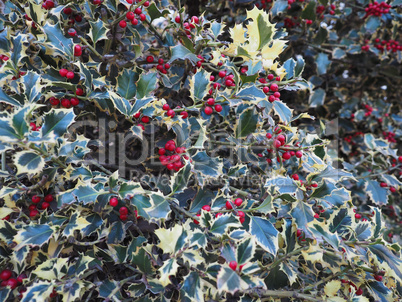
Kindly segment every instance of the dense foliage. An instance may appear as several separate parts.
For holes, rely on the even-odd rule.
[[[200,11],[198,16],[187,15],[185,7],[168,1],[73,1],[7,1],[0,16],[0,108],[1,187],[0,192],[0,297],[2,301],[169,301],[397,301],[402,299],[402,263],[400,241],[401,204],[400,184],[402,157],[396,148],[401,141],[400,88],[401,83],[400,1],[373,3],[361,0],[354,3],[302,1],[219,1],[186,3],[190,11]]]

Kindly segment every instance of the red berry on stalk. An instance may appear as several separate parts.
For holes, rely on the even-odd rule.
[[[70,104],[73,106],[77,106],[79,103],[79,99],[78,98],[72,97],[70,100]]]
[[[226,71],[219,71],[218,76],[222,78],[226,76]]]
[[[192,16],[191,18],[191,22],[198,24],[199,24],[199,18],[196,16]]]
[[[131,24],[135,26],[138,24],[138,20],[135,18],[131,20]]]
[[[293,174],[292,177],[294,180],[299,180],[299,176],[297,174]]]
[[[356,219],[361,219],[362,215],[358,213],[356,213],[355,216]]]
[[[402,163],[402,156],[399,156],[398,159],[399,162]]]
[[[128,11],[126,14],[126,18],[131,21],[135,18],[135,14],[131,11]]]
[[[390,187],[390,189],[391,193],[395,193],[396,192],[396,188],[394,187]]]
[[[121,214],[119,218],[121,218],[119,219],[123,221],[127,220],[128,216],[123,214]]]
[[[33,210],[31,210],[29,214],[29,215],[31,218],[35,217],[40,213],[35,209]]]
[[[164,155],[166,152],[167,151],[163,148],[162,148],[158,150],[158,154],[160,155]]]
[[[285,160],[287,160],[291,158],[291,156],[289,152],[285,152],[284,154],[283,152],[282,158]]]
[[[242,211],[238,211],[237,215],[239,218],[240,223],[241,223],[243,224],[245,220],[245,213]]]
[[[232,205],[231,205],[230,201],[227,201],[226,204],[226,209],[231,210],[229,209],[233,209]]]
[[[61,100],[61,106],[65,108],[71,108],[71,105],[70,100],[69,100],[65,98]]]
[[[127,26],[127,22],[125,20],[121,20],[119,23],[119,25],[121,28],[125,28]]]
[[[119,210],[119,213],[122,215],[127,215],[128,213],[128,209],[127,208],[123,206],[123,208],[122,206]]]
[[[199,221],[195,219],[194,220],[193,219],[194,223],[198,225],[199,223]],[[197,217],[200,217],[202,215],[200,214],[196,214]]]
[[[238,207],[240,207],[242,205],[243,201],[241,198],[237,198],[236,200],[235,198],[234,204]]]
[[[74,28],[70,28],[68,31],[68,35],[70,35],[72,37],[76,36],[77,33],[75,29]]]
[[[267,94],[269,91],[270,90],[269,87],[265,86],[264,88],[263,86],[263,92]]]
[[[43,210],[47,209],[50,205],[48,202],[43,202],[42,204],[42,208]]]
[[[153,63],[154,61],[154,57],[152,56],[147,56],[146,61],[149,63]]]
[[[145,1],[143,4],[144,7],[149,7],[150,4],[149,1]]]
[[[216,103],[215,102],[214,98],[210,98],[207,100],[207,104],[210,106],[212,106]]]
[[[141,21],[145,21],[146,19],[146,18],[145,14],[140,14],[140,19]]]
[[[266,136],[269,140],[270,139],[272,138],[272,134],[271,133],[267,133]]]
[[[273,80],[274,79],[274,75],[272,74],[270,74],[267,76],[268,80]]]
[[[150,118],[147,116],[143,116],[141,119],[142,122],[145,123],[145,124],[150,122]]]
[[[183,110],[180,114],[184,120],[185,119],[188,117],[188,112],[184,111]]]
[[[319,218],[319,214],[317,212],[314,216],[314,218],[318,219]]]
[[[211,211],[211,207],[208,205],[204,205],[202,208],[202,210],[209,212]]]
[[[164,104],[162,108],[163,108],[163,110],[167,111],[168,109],[169,111],[170,107],[168,104]]]
[[[220,104],[216,104],[218,105],[215,105],[215,109],[217,112],[221,112],[223,109],[221,105]]]
[[[211,107],[207,106],[206,108],[205,106],[204,113],[207,115],[211,115],[213,113],[213,109]]]
[[[278,85],[274,83],[272,85],[271,83],[270,89],[273,93],[274,92],[278,91]]]
[[[17,278],[17,282],[19,283],[22,283],[23,281],[23,280],[27,278],[27,275],[24,273],[20,274]]]
[[[297,158],[301,158],[303,154],[302,151],[298,150],[300,151],[296,151],[295,155]]]
[[[374,279],[380,282],[382,281],[383,277],[380,275],[374,275]]]
[[[134,11],[135,14],[139,15],[143,12],[142,11],[140,7],[137,7]]]
[[[236,271],[237,267],[237,262],[236,261],[232,261],[229,263],[229,267],[233,270]]]
[[[38,203],[42,200],[41,199],[39,196],[35,195],[34,196],[33,195],[31,199],[32,203],[38,204],[36,203]]]
[[[358,296],[362,295],[363,291],[360,287],[356,292],[357,297]]]
[[[70,80],[74,78],[75,75],[74,74],[72,71],[68,71],[70,72],[67,72],[66,76],[68,80],[69,78]]]
[[[54,199],[53,195],[49,194],[45,196],[44,199],[45,202],[52,202]]]
[[[301,229],[297,229],[297,237],[300,237],[302,234],[302,230]]]
[[[60,69],[59,72],[60,76],[65,77],[66,77],[66,76],[69,71],[68,70],[63,68],[64,69]]]
[[[9,286],[12,288],[10,289],[14,289],[18,286],[18,282],[17,279],[13,278],[9,278],[11,279],[7,280],[7,285],[5,286]]]
[[[118,199],[116,197],[112,197],[109,202],[109,203],[112,207],[116,207],[118,204]]]
[[[275,139],[273,143],[274,147],[277,148],[281,147],[282,145],[282,144],[279,140]]]
[[[69,7],[68,7],[63,10],[64,14],[69,15],[72,13],[72,9]]]
[[[181,21],[181,19],[179,15],[175,17],[175,21],[176,23],[180,23]]]
[[[286,138],[285,136],[281,134],[282,135],[278,135],[277,137],[277,141],[278,139],[280,141],[282,145],[284,145]]]
[[[387,183],[383,182],[381,182],[380,185],[382,187],[387,187],[388,186]]]
[[[171,68],[169,67],[171,67],[169,63],[165,63],[164,67],[166,71],[167,70]]]
[[[4,281],[7,281],[10,277],[11,279],[12,274],[12,271],[8,269],[4,269],[0,274],[0,279]]]

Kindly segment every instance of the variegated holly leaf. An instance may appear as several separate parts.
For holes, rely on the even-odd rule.
[[[239,219],[230,214],[226,214],[218,217],[219,218],[214,219],[209,229],[209,231],[213,234],[217,236],[222,236],[227,233],[228,229],[234,227],[240,227]]]
[[[66,56],[72,59],[74,58],[73,51],[73,43],[72,39],[69,39],[65,37],[61,29],[59,21],[55,24],[45,23],[43,26],[43,30],[46,36],[46,41],[45,45],[47,49],[51,49],[50,54],[54,51],[57,55]]]
[[[204,299],[204,295],[202,286],[203,282],[203,280],[200,275],[196,272],[190,272],[184,279],[183,285],[181,288],[181,293],[192,301],[203,301]]]
[[[237,291],[239,291],[244,290],[248,288],[248,284],[243,280],[242,279],[237,272],[228,267],[224,266],[222,266],[218,274],[217,279],[217,287],[219,292],[228,292],[233,294]]]
[[[368,180],[366,181],[365,182],[365,190],[372,201],[376,204],[381,206],[382,205],[387,204],[388,200],[388,192],[386,188],[381,187],[377,180]]]
[[[61,279],[65,276],[67,272],[67,268],[69,260],[68,258],[56,258],[52,259],[49,259],[37,266],[32,272],[34,274],[39,278],[43,280],[46,280],[51,281],[57,279]]]
[[[139,79],[139,74],[133,71],[134,70],[124,69],[122,73],[118,76],[117,81],[117,93],[122,97],[128,100],[132,99],[136,96],[137,90],[136,84]]]
[[[28,286],[22,297],[22,302],[43,301],[43,297],[49,297],[50,295],[53,291],[54,285],[52,282],[42,281],[37,281]]]
[[[45,161],[42,156],[31,151],[21,151],[16,154],[14,158],[14,163],[17,169],[17,174],[19,175],[25,173],[31,174],[35,174],[39,172],[43,169],[45,165]]]
[[[170,282],[169,277],[176,274],[179,267],[179,266],[176,259],[175,258],[171,258],[164,262],[163,266],[159,269],[160,275],[159,281],[160,281],[163,286],[167,286]]]
[[[165,253],[173,254],[174,253],[179,249],[180,249],[180,243],[178,244],[179,240],[183,233],[185,234],[183,227],[177,224],[171,229],[161,229],[155,230],[155,233],[158,237],[160,241],[157,246],[161,248],[164,252]]]
[[[101,20],[103,19],[97,19],[97,21],[93,21],[89,20],[89,23],[91,28],[88,35],[90,36],[94,44],[95,44],[99,41],[106,39],[107,39],[106,33],[107,29],[105,26],[105,23]]]
[[[20,230],[15,236],[13,241],[17,243],[16,250],[20,249],[26,245],[33,246],[41,246],[46,243],[50,239],[54,232],[54,230],[50,226],[43,224],[45,225],[34,225],[28,226]]]
[[[190,83],[190,91],[191,97],[194,101],[195,102],[203,100],[204,96],[208,93],[210,81],[210,73],[206,72],[205,70],[201,70],[201,71],[196,73],[195,75],[191,77],[189,81]]]
[[[258,120],[258,116],[254,110],[255,109],[249,109],[241,113],[239,118],[235,127],[235,134],[236,138],[241,138],[246,137],[250,134],[254,132],[256,128]]]
[[[56,109],[58,110],[53,109],[44,116],[44,122],[41,128],[41,134],[43,138],[57,138],[61,137],[66,133],[68,128],[72,123],[74,121],[75,115],[73,111],[68,109]]]
[[[154,71],[149,73],[145,73],[141,74],[139,79],[137,82],[137,88],[136,95],[137,99],[142,99],[150,96],[152,91],[154,91],[157,87],[157,75]]]
[[[272,255],[276,255],[278,248],[278,232],[271,222],[261,217],[254,216],[250,216],[250,231],[249,229],[250,234],[254,236],[256,241],[259,246]]]

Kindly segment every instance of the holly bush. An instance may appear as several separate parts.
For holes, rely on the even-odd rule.
[[[398,0],[389,5],[372,4],[366,12],[356,13],[352,9],[320,8],[316,2],[300,3],[277,1],[271,6],[214,1],[202,15],[190,16],[180,4],[167,1],[45,1],[6,1],[0,18],[1,82],[0,150],[2,154],[0,201],[1,284],[0,295],[2,301],[169,301],[396,301],[402,298],[402,261],[398,235],[401,157],[395,147],[400,137],[397,74],[400,68],[400,50],[398,46]],[[382,48],[357,44],[364,35],[372,37],[395,37]],[[378,28],[383,21],[388,26],[373,35],[375,22]],[[288,26],[299,18],[306,21],[300,26]],[[360,32],[349,27],[368,29]]]

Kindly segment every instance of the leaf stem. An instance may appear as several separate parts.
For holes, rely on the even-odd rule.
[[[83,43],[96,55],[100,58],[102,59],[104,57],[97,51],[96,50],[93,46],[90,45],[88,41],[81,36],[78,36],[78,37],[82,43]]]

